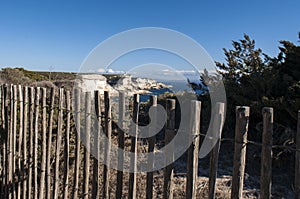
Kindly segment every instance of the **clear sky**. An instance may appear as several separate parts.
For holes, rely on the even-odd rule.
[[[119,1],[85,1],[81,0],[39,1],[21,0],[23,1],[1,1],[0,6],[0,67],[9,67],[21,66],[31,70],[49,70],[51,66],[56,71],[78,71],[81,64],[90,51],[102,41],[115,34],[129,29],[143,27],[162,27],[176,30],[190,36],[202,45],[215,61],[224,61],[224,55],[222,49],[231,47],[231,40],[242,39],[244,32],[256,40],[257,46],[263,49],[266,54],[277,55],[279,40],[287,40],[297,43],[300,29],[300,0],[279,1],[275,0],[229,1],[214,0],[176,1],[159,0]]]

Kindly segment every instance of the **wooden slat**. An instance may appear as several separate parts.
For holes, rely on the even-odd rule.
[[[153,177],[154,159],[154,155],[153,155],[155,143],[156,141],[156,137],[155,135],[153,136],[149,136],[148,139],[148,154],[151,153],[152,153],[152,155],[150,154],[148,160],[148,169],[146,183],[146,199],[152,199],[153,197]],[[157,96],[153,95],[150,99],[150,106],[154,108],[157,108]],[[156,124],[157,122],[158,117],[157,112],[155,112],[153,118],[151,118],[153,124]],[[155,129],[148,129],[150,130],[149,135],[154,133],[151,131],[157,130]],[[155,132],[155,134],[157,133],[159,132]]]
[[[105,144],[104,149],[105,150],[104,155],[103,177],[103,194],[102,192],[103,198],[107,199],[110,198],[109,193],[109,183],[110,175],[108,165],[110,164],[110,160],[111,140],[111,133],[112,129],[111,114],[111,101],[110,96],[108,91],[106,91],[104,92],[104,96],[105,116],[105,134],[107,138],[107,142],[103,143]]]
[[[200,134],[200,120],[201,106],[201,102],[199,101],[194,101],[194,99],[191,103],[190,130],[189,134],[190,132],[189,138],[192,142],[188,150],[188,156],[187,171],[186,192],[186,198],[189,199],[196,199],[196,188],[198,173],[198,154],[199,150]]]
[[[68,178],[69,174],[69,155],[70,151],[69,147],[70,139],[70,131],[71,113],[71,107],[70,103],[71,103],[70,95],[70,91],[66,91],[66,125],[64,141],[64,168],[63,187],[63,199],[68,199],[69,187],[69,182]]]
[[[0,177],[1,175],[0,184],[0,197],[4,197],[3,192],[4,194],[4,183],[3,179],[5,174],[3,173],[4,171],[4,165],[3,167],[4,163],[3,159],[4,155],[3,157],[3,152],[1,149],[0,154]],[[0,85],[0,113],[1,113],[0,118],[1,126],[3,123],[3,117],[1,117],[2,115],[2,85]],[[4,136],[4,133],[1,128],[0,135],[3,140]],[[3,148],[3,144],[1,142],[1,148]]]
[[[85,138],[82,139],[85,141],[84,156],[84,160],[83,179],[83,197],[84,199],[88,199],[89,197],[89,187],[90,161],[90,138],[91,118],[91,92],[86,92],[85,95]]]
[[[0,166],[1,174],[0,172],[1,177],[0,182],[0,197],[4,198],[5,188],[5,149],[4,151],[5,145],[5,138],[4,125],[3,108],[3,88],[2,86],[4,85],[0,85],[0,100],[1,118],[0,116],[1,122],[1,126],[2,128],[0,134],[1,132],[1,137],[3,142],[1,144],[2,148],[1,146],[2,151],[1,149],[0,154]]]
[[[5,94],[5,86],[6,88],[5,84],[2,84],[1,87],[1,110],[2,124],[2,128],[5,129],[5,99],[6,101]]]
[[[99,149],[100,144],[101,124],[101,106],[100,102],[101,102],[100,98],[100,94],[99,90],[96,90],[94,93],[95,105],[95,116],[96,114],[95,120],[95,124],[96,128],[94,136],[94,141],[93,145],[94,149],[93,166],[93,170],[92,189],[92,199],[98,199],[100,196],[100,190],[99,185],[100,187],[99,180],[99,167],[100,153]]]
[[[6,167],[5,169],[6,161],[6,139],[5,124],[5,120],[4,103],[4,86],[3,84],[0,86],[1,90],[0,96],[1,100],[1,104],[0,102],[1,108],[1,126],[3,130],[1,136],[3,140],[2,145],[2,152],[1,150],[2,158],[2,166],[1,164],[2,169],[1,190],[1,195],[0,196],[5,198],[6,178]]]
[[[123,182],[123,170],[124,154],[123,150],[124,150],[124,130],[123,132],[124,127],[125,111],[125,95],[123,92],[119,92],[119,111],[118,116],[119,114],[118,123],[118,128],[119,126],[118,133],[118,145],[119,149],[122,149],[118,153],[118,164],[117,179],[116,199],[120,199],[122,198]]]
[[[39,197],[37,198],[44,198],[45,177],[46,167],[47,146],[47,128],[46,124],[47,110],[46,111],[47,106],[46,101],[47,94],[46,92],[46,88],[42,88],[42,96],[41,94],[42,102],[42,152],[41,165],[40,180],[39,193]]]
[[[14,110],[14,101],[14,96],[13,85],[7,85],[7,112],[7,134],[6,132],[7,138],[7,161],[6,165],[7,171],[7,179],[6,183],[7,187],[6,193],[7,191],[7,198],[14,198],[13,193],[13,185],[14,181],[13,177],[14,173],[14,149],[13,151],[14,143],[14,135],[13,131],[14,119],[13,120],[14,114],[13,116]]]
[[[130,167],[132,170],[132,171],[129,175],[129,189],[128,198],[131,199],[136,199],[137,195],[137,189],[136,191],[137,184],[136,180],[137,176],[136,169],[137,171],[137,162],[136,164],[137,158],[137,151],[138,131],[138,123],[139,103],[139,94],[134,94],[133,105],[133,120],[132,118],[133,124],[131,128],[133,135],[132,137],[131,135],[131,147],[130,151],[133,155],[130,158]]]
[[[80,132],[81,122],[80,115],[81,97],[81,92],[79,89],[75,89],[74,92],[74,97],[75,113],[75,117],[76,135],[75,140],[76,146],[75,151],[76,149],[75,156],[75,161],[74,178],[73,195],[72,199],[77,199],[78,197],[78,189],[80,170],[80,160],[81,162],[80,153]]]
[[[236,114],[235,135],[235,143],[234,162],[232,180],[231,195],[231,199],[242,198],[244,177],[245,168],[246,160],[246,152],[248,128],[249,122],[250,108],[245,106],[237,106],[236,109]]]
[[[262,149],[261,170],[261,188],[260,195],[261,199],[269,199],[271,196],[271,190],[272,180],[271,182],[272,174],[272,149],[273,137],[272,139],[273,131],[273,108],[265,107],[262,112],[263,116],[263,135],[262,140],[263,144]]]
[[[33,171],[32,173],[33,167],[33,148],[34,130],[34,88],[30,86],[29,91],[30,104],[29,117],[29,152],[28,156],[29,154],[28,162],[29,160],[28,167],[29,167],[28,172],[28,183],[27,194],[27,198],[31,198],[32,194],[32,177]]]
[[[5,194],[4,192],[5,198],[9,198],[9,171],[10,153],[10,145],[9,126],[9,119],[8,114],[9,116],[8,109],[8,86],[6,85],[4,85],[3,92],[3,100],[4,102],[3,107],[4,121],[5,139],[5,155],[6,159],[5,166]]]
[[[27,191],[28,173],[28,169],[29,165],[28,160],[28,152],[27,154],[28,149],[27,145],[28,139],[28,111],[29,107],[28,92],[28,87],[24,87],[23,90],[23,101],[24,99],[23,105],[24,109],[23,116],[23,154],[23,186],[22,199],[27,199]]]
[[[167,165],[164,169],[164,177],[163,198],[165,199],[172,199],[173,197],[174,181],[173,183],[174,167],[174,163],[173,165],[174,157],[174,145],[170,143],[172,140],[175,134],[175,110],[176,100],[172,99],[167,99],[166,104],[167,117],[167,121],[165,129],[165,146],[167,145],[169,148],[169,150],[166,149],[165,154],[165,164]]]
[[[19,129],[18,146],[18,175],[17,192],[17,199],[20,199],[21,197],[22,178],[22,170],[23,172],[22,163],[22,152],[23,134],[23,97],[22,86],[20,85],[18,86],[19,100]]]
[[[11,107],[11,124],[12,132],[11,130],[12,136],[12,197],[15,198],[16,198],[16,187],[15,185],[17,184],[16,179],[16,175],[15,177],[16,171],[16,163],[17,155],[16,151],[17,131],[17,87],[16,85],[12,85],[12,90],[11,98],[12,96]]]
[[[60,88],[59,91],[59,107],[57,127],[56,146],[55,159],[54,176],[53,195],[53,199],[57,199],[59,194],[58,190],[59,186],[60,176],[59,177],[60,171],[59,173],[60,156],[61,144],[62,132],[63,114],[63,108],[64,96],[64,92],[63,88]]]
[[[33,198],[36,199],[38,198],[38,142],[39,124],[39,106],[40,92],[40,88],[38,87],[36,87],[35,92],[35,106],[34,125],[34,131],[33,154],[33,183],[34,187],[33,194]]]
[[[215,198],[216,190],[216,183],[217,175],[218,163],[220,144],[220,138],[221,138],[224,116],[224,103],[217,103],[216,106],[216,110],[214,118],[214,125],[213,140],[217,140],[215,145],[212,150],[210,154],[211,155],[210,160],[210,166],[209,185],[209,199],[213,199]]]
[[[52,143],[52,139],[53,121],[54,108],[55,98],[55,89],[53,88],[51,88],[50,97],[49,113],[48,122],[48,133],[47,148],[46,167],[46,199],[50,199],[51,197],[51,165]]]

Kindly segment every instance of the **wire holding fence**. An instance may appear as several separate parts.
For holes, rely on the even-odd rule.
[[[111,144],[115,141],[118,146],[136,153],[142,147],[151,152],[155,151],[157,139],[151,135],[146,142],[136,136],[128,136],[122,129],[125,119],[125,112],[132,114],[135,123],[139,123],[139,95],[135,94],[133,101],[133,109],[129,110],[125,105],[126,100],[124,93],[120,93],[119,116],[115,117],[111,110],[111,94],[105,91],[104,96],[97,91],[93,93],[83,93],[79,90],[72,92],[62,89],[53,89],[49,92],[44,88],[25,87],[10,85],[0,85],[0,124],[1,128],[0,171],[0,198],[52,198],[121,198],[127,196],[131,198],[155,198],[154,179],[155,172],[150,169],[145,178],[146,183],[143,185],[139,184],[139,173],[116,172],[108,166],[103,164],[90,154],[89,147],[97,146],[97,156],[104,155],[106,164],[111,161],[109,155],[111,146],[105,146],[105,151],[101,151],[101,141],[97,142],[101,138],[100,133],[105,133]],[[209,185],[209,198],[216,198],[216,184],[220,144],[231,141],[235,146],[232,180],[231,198],[241,198],[243,194],[243,178],[245,172],[247,145],[255,145],[263,150],[262,156],[261,181],[261,198],[269,198],[271,194],[272,174],[267,172],[272,169],[272,149],[283,148],[295,152],[295,197],[299,196],[300,191],[300,142],[298,138],[300,134],[300,111],[298,115],[298,129],[295,147],[280,145],[273,145],[271,141],[273,112],[271,108],[265,108],[263,114],[265,115],[263,123],[265,137],[261,143],[250,140],[247,137],[250,111],[250,107],[237,107],[236,116],[235,139],[229,138],[221,138],[222,131],[218,130],[213,137],[209,137],[204,133],[200,131],[200,123],[201,101],[191,101],[191,121],[188,133],[192,133],[193,140],[188,152],[186,182],[184,194],[186,198],[196,198],[198,193],[196,187],[198,164],[198,157],[200,142],[203,138],[219,140],[211,153]],[[168,99],[166,105],[168,119],[164,129],[166,143],[170,142],[177,131],[174,124],[176,116],[175,112],[176,104],[174,100]],[[174,172],[174,164],[170,164],[163,170],[164,182],[162,190],[164,198],[172,198],[175,188],[172,184]],[[221,129],[224,115],[224,104],[218,104],[219,109],[215,113],[214,125],[216,129]],[[120,153],[118,157],[118,168],[122,167],[124,154]],[[151,106],[157,106],[157,99],[154,95],[151,99]],[[146,193],[142,194],[138,191],[138,186],[145,186]],[[121,126],[115,134],[113,125],[117,123]],[[138,135],[138,126],[134,125],[130,128]],[[131,165],[136,167],[136,157],[132,156]],[[148,168],[153,168],[154,163],[150,156]],[[94,127],[99,134],[95,135],[91,132]],[[116,179],[117,183],[113,183],[110,179]],[[81,136],[85,137],[83,145]],[[118,121],[114,121],[113,117],[118,118]],[[95,102],[94,107],[90,102]]]

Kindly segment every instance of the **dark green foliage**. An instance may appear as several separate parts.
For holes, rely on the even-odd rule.
[[[300,109],[299,103],[300,85],[299,81],[300,77],[300,47],[288,41],[281,41],[280,52],[277,57],[273,58],[263,54],[261,49],[255,47],[255,42],[249,36],[245,35],[243,40],[232,42],[233,48],[232,50],[223,49],[226,57],[226,64],[217,62],[216,64],[220,74],[223,76],[226,89],[226,93],[228,98],[228,105],[232,107],[239,105],[246,105],[251,107],[251,112],[252,120],[255,124],[261,121],[261,111],[262,107],[267,106],[275,107],[275,121],[285,126],[296,127],[296,118],[297,110]]]
[[[275,58],[271,58],[270,65],[273,65],[272,71],[274,78],[271,91],[272,98],[270,98],[277,108],[281,111],[279,117],[280,121],[284,121],[283,125],[288,125],[294,127],[296,126],[297,112],[300,108],[300,47],[290,42],[286,41],[281,41],[280,51],[279,55]]]
[[[224,49],[226,63],[222,63],[216,62],[218,72],[222,76],[226,91],[227,99],[227,107],[226,120],[223,133],[223,136],[234,137],[235,113],[235,106],[245,105],[250,107],[251,111],[249,139],[260,141],[262,116],[261,111],[263,107],[269,106],[274,108],[274,119],[275,123],[274,136],[274,143],[279,144],[292,144],[297,121],[297,113],[300,108],[300,47],[288,41],[280,41],[280,53],[275,57],[271,57],[263,53],[260,48],[256,48],[255,43],[247,34],[242,40],[232,42],[232,49]],[[213,77],[204,72],[200,77],[202,82],[213,80]],[[199,97],[204,105],[210,99],[204,95]]]
[[[223,137],[234,137],[235,115],[235,106],[250,106],[250,121],[248,139],[254,141],[261,142],[262,128],[262,116],[261,111],[263,107],[274,107],[274,121],[273,144],[294,147],[295,141],[295,135],[297,124],[297,114],[300,109],[300,46],[287,41],[281,41],[279,47],[280,53],[275,57],[271,57],[263,53],[261,49],[255,47],[255,41],[250,39],[249,35],[244,35],[243,39],[232,42],[232,49],[224,49],[226,63],[222,63],[216,62],[218,72],[222,76],[226,91],[227,101],[227,108],[226,119],[223,131]],[[292,151],[288,148],[280,147],[273,149],[274,164],[275,168],[282,168],[288,165],[284,164],[293,160]],[[218,76],[211,76],[205,70],[200,78],[202,82],[212,81]],[[198,97],[204,105],[209,103],[209,93]],[[257,152],[252,151],[253,157],[261,155],[258,148]]]
[[[252,101],[258,101],[262,99],[262,97],[267,95],[270,90],[269,86],[269,82],[272,77],[269,66],[263,58],[262,49],[256,49],[254,40],[251,40],[248,35],[244,35],[244,39],[238,42],[234,41],[232,43],[234,49],[232,50],[223,49],[225,54],[227,63],[226,64],[217,62],[218,72],[223,76],[227,94],[228,98],[231,102],[235,102],[234,105],[245,105]]]

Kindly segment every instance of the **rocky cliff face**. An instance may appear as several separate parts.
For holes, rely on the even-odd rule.
[[[76,81],[76,87],[81,88],[83,92],[98,90],[103,91],[109,91],[113,95],[117,95],[119,91],[125,92],[129,95],[136,93],[142,94],[143,93],[149,93],[149,90],[156,89],[168,88],[168,86],[162,83],[156,81],[152,79],[140,78],[133,77],[130,75],[124,75],[116,77],[115,78],[108,81],[106,77],[102,75],[98,74],[86,74],[78,77]]]
[[[148,90],[156,89],[167,88],[168,86],[164,84],[158,82],[152,79],[140,78],[131,77],[130,75],[126,75],[126,76],[121,77],[113,87],[113,89],[117,91],[121,91],[129,93],[147,93],[150,91]]]

